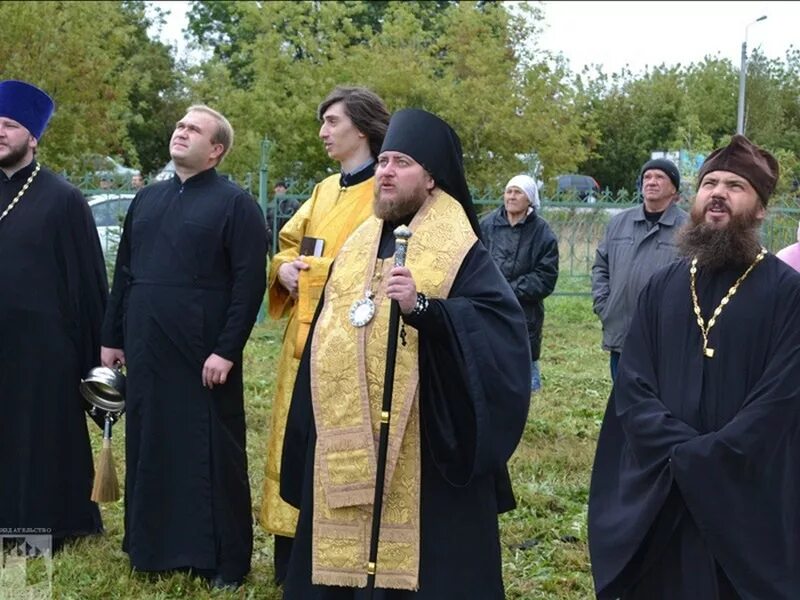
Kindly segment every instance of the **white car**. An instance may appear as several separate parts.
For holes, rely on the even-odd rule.
[[[120,238],[125,217],[135,194],[131,193],[106,193],[88,196],[87,200],[93,215],[101,245],[106,260],[113,260]]]
[[[172,179],[175,173],[175,168],[174,163],[171,159],[153,179],[153,181],[166,181]]]
[[[91,171],[92,179],[92,184],[95,186],[101,185],[101,182],[107,181],[116,186],[130,186],[131,181],[133,176],[140,172],[136,169],[125,166],[110,156],[90,155],[84,160],[86,168]]]

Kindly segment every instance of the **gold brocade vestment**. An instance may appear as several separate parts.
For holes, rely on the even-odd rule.
[[[314,492],[312,544],[312,583],[364,588],[367,581],[367,565],[375,484],[377,452],[390,304],[384,289],[393,260],[376,261],[383,223],[375,218],[367,220],[346,242],[332,270],[311,346],[311,393],[317,437],[314,464]],[[418,338],[416,329],[406,327],[406,343],[397,352],[386,471],[386,484],[378,550],[376,587],[416,590],[419,584],[421,449],[418,397],[419,391]],[[464,258],[477,239],[460,204],[446,193],[438,190],[422,207],[409,225],[414,234],[409,243],[406,263],[419,291],[433,298],[446,298]],[[349,307],[369,289],[375,294],[376,316],[364,327],[356,328],[349,322]],[[383,268],[382,277],[376,277],[375,268]]]
[[[296,375],[310,325],[327,278],[330,265],[349,235],[372,214],[374,177],[348,188],[340,188],[337,174],[325,179],[316,186],[312,195],[280,231],[279,250],[270,263],[268,287],[269,316],[276,319],[288,315],[276,378],[276,389],[272,407],[270,429],[259,522],[270,533],[290,537],[294,537],[297,520],[297,510],[282,500],[279,494],[281,458],[286,422]],[[300,273],[298,299],[295,303],[276,277],[279,267],[298,258],[301,241],[305,236],[325,239],[323,255],[319,257],[305,257],[310,269]]]

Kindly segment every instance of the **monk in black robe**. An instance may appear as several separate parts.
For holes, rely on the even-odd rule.
[[[102,532],[102,525],[97,505],[90,500],[93,472],[84,401],[79,392],[80,378],[99,363],[99,337],[107,293],[107,282],[102,253],[91,212],[81,192],[35,160],[35,149],[53,110],[53,101],[39,89],[20,81],[0,81],[0,287],[0,517],[0,534],[52,534],[55,549],[67,538]]]
[[[699,187],[690,222],[679,238],[683,258],[655,275],[641,293],[599,437],[589,499],[589,541],[597,597],[632,599],[800,599],[800,376],[800,276],[760,246],[758,232],[779,173],[776,159],[741,136],[735,136],[728,146],[711,153],[698,174]]]
[[[215,167],[232,143],[232,129],[223,116],[207,107],[191,107],[174,131],[169,148],[177,170],[174,179],[149,185],[136,195],[127,215],[119,248],[113,287],[103,331],[103,364],[127,363],[125,531],[123,546],[136,570],[155,571],[189,568],[210,578],[215,587],[237,587],[249,570],[252,546],[252,520],[247,466],[242,371],[242,354],[262,301],[265,288],[266,239],[261,211],[249,194],[217,173]]]
[[[460,143],[454,131],[437,117],[420,110],[403,110],[392,117],[376,168],[375,215],[353,233],[334,263],[298,373],[283,450],[281,481],[282,497],[301,511],[284,590],[284,598],[351,599],[366,598],[367,560],[375,483],[375,457],[390,299],[397,301],[403,322],[396,364],[385,494],[377,553],[375,599],[504,599],[497,515],[515,506],[506,465],[523,432],[530,398],[530,354],[524,315],[512,291],[479,239],[479,226],[464,179]],[[395,225],[407,223],[412,231],[405,267],[392,267]],[[375,313],[348,312],[348,307],[368,306],[361,283],[366,280]],[[348,290],[353,275],[358,283]]]

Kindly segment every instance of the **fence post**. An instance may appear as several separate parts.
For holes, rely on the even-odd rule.
[[[262,209],[265,220],[264,226],[266,227],[266,223],[268,203],[268,156],[270,145],[268,138],[264,137],[261,144],[261,152],[259,170],[259,203]],[[263,298],[262,303],[257,316],[257,323],[261,323],[265,320],[266,308]],[[269,269],[270,254],[265,247],[265,252],[267,252],[267,269]],[[271,244],[271,240],[267,240],[268,244]]]
[[[259,203],[265,215],[267,214],[268,194],[268,155],[270,146],[270,142],[266,137],[262,140],[261,147],[261,151],[259,171]]]

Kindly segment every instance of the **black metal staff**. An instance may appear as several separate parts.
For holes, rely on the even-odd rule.
[[[368,578],[367,582],[368,598],[373,599],[375,583],[377,556],[381,516],[385,483],[385,475],[388,446],[390,417],[392,401],[400,312],[397,300],[391,300],[390,306],[387,348],[380,427],[372,526],[371,531],[370,550],[367,568]],[[401,225],[394,230],[395,240],[395,255],[394,266],[405,266],[408,241],[412,234],[408,227]]]

